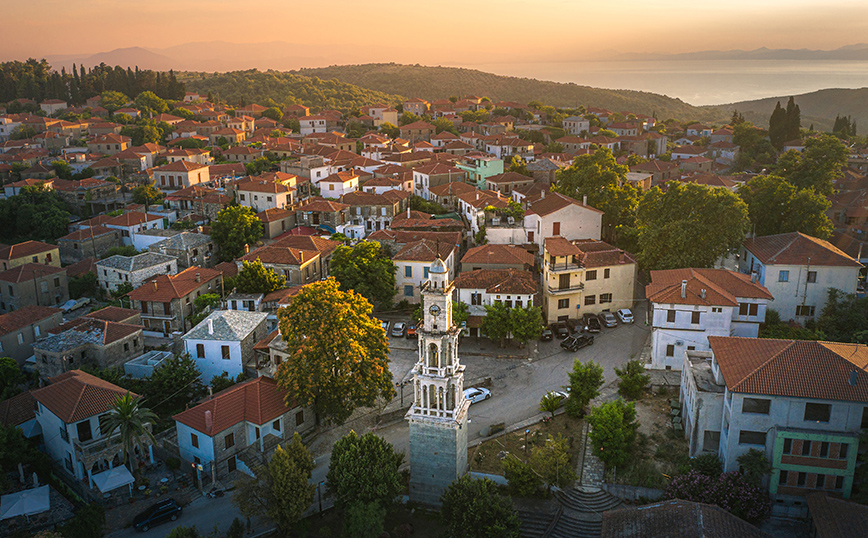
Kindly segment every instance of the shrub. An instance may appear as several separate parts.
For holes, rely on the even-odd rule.
[[[650,380],[650,377],[644,373],[645,369],[641,362],[637,360],[632,360],[627,362],[623,369],[615,368],[615,373],[620,379],[618,390],[619,394],[629,399],[638,399],[643,395],[644,391]]]
[[[770,504],[769,497],[762,488],[752,484],[737,472],[732,472],[713,477],[705,475],[696,470],[691,470],[688,474],[674,477],[664,492],[664,499],[681,499],[709,504],[714,504],[740,518],[754,524],[766,518],[770,511]]]
[[[722,472],[722,463],[716,454],[703,454],[691,460],[691,468],[706,476],[719,476]]]
[[[510,494],[521,497],[529,497],[535,494],[542,484],[542,480],[540,478],[529,465],[523,462],[513,455],[508,455],[501,463],[504,473],[504,475],[508,482]]]

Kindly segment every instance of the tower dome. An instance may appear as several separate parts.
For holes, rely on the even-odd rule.
[[[444,262],[438,257],[437,257],[430,267],[429,272],[431,274],[444,274],[448,273],[448,269],[446,267]]]

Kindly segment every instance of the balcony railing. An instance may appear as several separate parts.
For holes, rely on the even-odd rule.
[[[106,449],[110,446],[115,445],[120,449],[120,433],[117,432],[109,438],[103,437],[82,442],[78,439],[73,439],[72,441],[76,451],[80,455],[80,459],[84,459],[94,455]]]
[[[572,285],[567,287],[555,286],[547,286],[549,293],[554,294],[575,293],[575,292],[583,290],[584,286],[582,282],[578,284]]]
[[[578,263],[559,263],[558,264],[548,263],[547,267],[550,272],[569,272],[578,271],[582,269],[582,265]]]

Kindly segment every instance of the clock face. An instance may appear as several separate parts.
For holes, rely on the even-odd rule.
[[[437,305],[432,305],[429,310],[432,315],[436,317],[441,313],[441,308]]]

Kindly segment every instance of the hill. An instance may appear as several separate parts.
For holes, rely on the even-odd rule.
[[[187,91],[194,91],[204,94],[210,91],[224,101],[235,104],[245,104],[256,103],[267,106],[297,103],[312,107],[316,110],[329,109],[347,110],[379,102],[395,106],[404,99],[400,96],[363,88],[335,80],[323,80],[318,78],[274,71],[247,70],[213,74],[193,72],[177,73],[178,80],[185,83]]]
[[[652,93],[629,90],[610,90],[524,78],[502,76],[471,69],[446,67],[428,67],[417,65],[404,65],[391,63],[335,66],[294,71],[296,74],[324,79],[332,79],[377,91],[431,100],[466,95],[486,96],[495,101],[515,101],[524,103],[535,100],[557,107],[573,107],[581,105],[605,108],[615,111],[628,111],[650,115],[656,113],[658,118],[663,119],[671,117],[687,120],[704,120],[710,117],[710,111],[690,105],[678,99]]]

